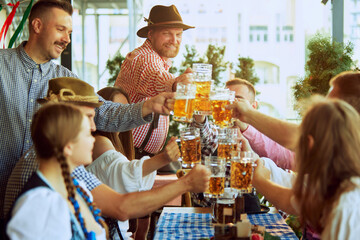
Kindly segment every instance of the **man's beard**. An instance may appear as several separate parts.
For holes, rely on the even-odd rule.
[[[158,49],[158,51],[157,51],[160,56],[168,58],[173,58],[177,56],[179,52],[179,45],[172,45],[175,46],[175,49],[168,49],[165,47],[161,47],[163,48]]]

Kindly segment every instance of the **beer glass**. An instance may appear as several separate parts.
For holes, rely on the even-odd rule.
[[[223,196],[216,199],[216,202],[214,206],[214,217],[217,223],[223,223],[221,224],[231,223],[235,223],[236,209],[235,203],[235,199],[237,195],[237,192],[235,192],[230,188],[225,188]]]
[[[237,144],[238,140],[237,133],[237,129],[235,128],[225,128],[221,129],[218,129],[218,143],[217,156],[226,160],[226,179],[225,186],[228,187],[230,186],[231,159],[232,157],[233,151],[237,151]]]
[[[194,105],[196,90],[196,85],[194,84],[188,84],[178,83],[177,85],[175,101],[174,106],[174,111],[173,120],[181,122],[191,122],[192,120],[193,113],[194,109]]]
[[[230,182],[231,188],[236,189],[238,192],[243,193],[248,193],[252,192],[253,187],[252,186],[252,179],[255,163],[255,156],[253,152],[239,152],[236,154],[232,154],[231,165]]]
[[[232,114],[231,110],[224,108],[228,105],[234,101],[235,96],[235,92],[231,91],[227,89],[216,89],[216,90],[210,92],[210,100],[211,104],[212,114],[214,121],[215,124],[221,128],[230,126],[232,123]]]
[[[209,187],[204,194],[205,197],[214,198],[216,198],[223,195],[225,187],[225,159],[216,157],[217,156],[206,156],[205,159],[205,166],[210,170],[211,174],[209,185]]]
[[[191,168],[195,166],[195,164],[197,164],[201,163],[201,148],[200,137],[200,133],[199,129],[192,127],[188,127],[181,130],[180,131],[181,147],[182,163],[182,167],[185,169]]]
[[[196,92],[195,103],[194,112],[195,114],[204,115],[210,115],[211,113],[211,106],[209,100],[209,96],[211,89],[212,82],[211,78],[212,74],[212,65],[210,64],[194,63],[192,68],[194,73],[194,82],[196,85]]]
[[[230,162],[232,151],[237,151],[237,147],[238,143],[237,144],[238,138],[238,133],[236,128],[225,128],[221,129],[218,129],[218,157],[225,158],[227,162]]]

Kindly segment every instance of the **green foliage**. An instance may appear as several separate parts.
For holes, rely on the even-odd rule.
[[[302,230],[303,230],[299,220],[299,217],[294,215],[290,215],[285,219],[286,223],[290,226],[298,238],[301,239],[302,235]]]
[[[278,236],[271,235],[271,233],[265,231],[264,238],[264,240],[279,240],[282,239]]]
[[[212,72],[212,77],[215,83],[215,85],[219,85],[220,81],[220,73],[225,71],[227,66],[229,63],[224,60],[224,56],[226,47],[225,46],[221,47],[210,44],[209,44],[208,48],[204,56],[205,57],[199,58],[199,62],[205,63],[212,64],[213,67]]]
[[[175,74],[178,70],[175,66],[171,66],[169,70],[170,73]]]
[[[317,33],[313,38],[310,39],[307,47],[309,52],[309,56],[305,68],[306,74],[304,78],[298,80],[294,87],[294,95],[296,100],[298,100],[309,97],[313,94],[317,94],[326,95],[329,89],[329,83],[330,79],[339,73],[345,71],[350,70],[355,68],[355,64],[351,57],[353,54],[353,43],[344,44],[332,41],[330,37],[325,37]]]
[[[111,77],[108,80],[108,86],[113,86],[116,80],[118,73],[119,75],[120,69],[122,64],[125,59],[120,53],[118,53],[113,57],[115,58],[107,60],[106,64],[106,68],[107,68]]]
[[[259,82],[259,78],[256,76],[254,68],[254,61],[250,57],[244,58],[246,57],[239,57],[238,60],[239,62],[237,66],[238,68],[235,73],[235,77],[238,78],[244,79],[250,82],[255,86],[255,84]]]
[[[189,45],[185,45],[186,53],[182,56],[185,58],[182,62],[179,71],[181,73],[183,73],[187,68],[192,67],[193,63],[198,63],[199,61],[199,55],[196,50],[195,46],[193,45],[190,47]]]

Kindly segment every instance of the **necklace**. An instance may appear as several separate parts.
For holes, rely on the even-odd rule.
[[[99,220],[103,220],[103,218],[99,215],[100,211],[99,209],[94,209],[94,207],[90,204],[92,203],[89,197],[90,196],[85,195],[82,190],[78,182],[74,177],[73,179],[72,177],[73,183],[77,191],[80,195],[86,202],[96,221],[96,222],[100,224]],[[85,226],[84,220],[81,213],[79,209],[80,209],[78,201],[72,197],[68,197],[71,202],[75,210],[75,213],[78,212],[79,219],[81,227],[84,233],[87,240],[94,240],[96,239],[96,235],[94,231],[92,231],[88,232]]]

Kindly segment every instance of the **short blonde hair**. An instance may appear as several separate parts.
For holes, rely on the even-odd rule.
[[[233,78],[235,79],[232,79],[226,82],[226,87],[232,86],[235,85],[243,85],[247,86],[247,87],[252,94],[253,95],[252,100],[253,101],[255,101],[256,91],[254,85],[252,84],[248,81],[244,79],[237,78]]]

